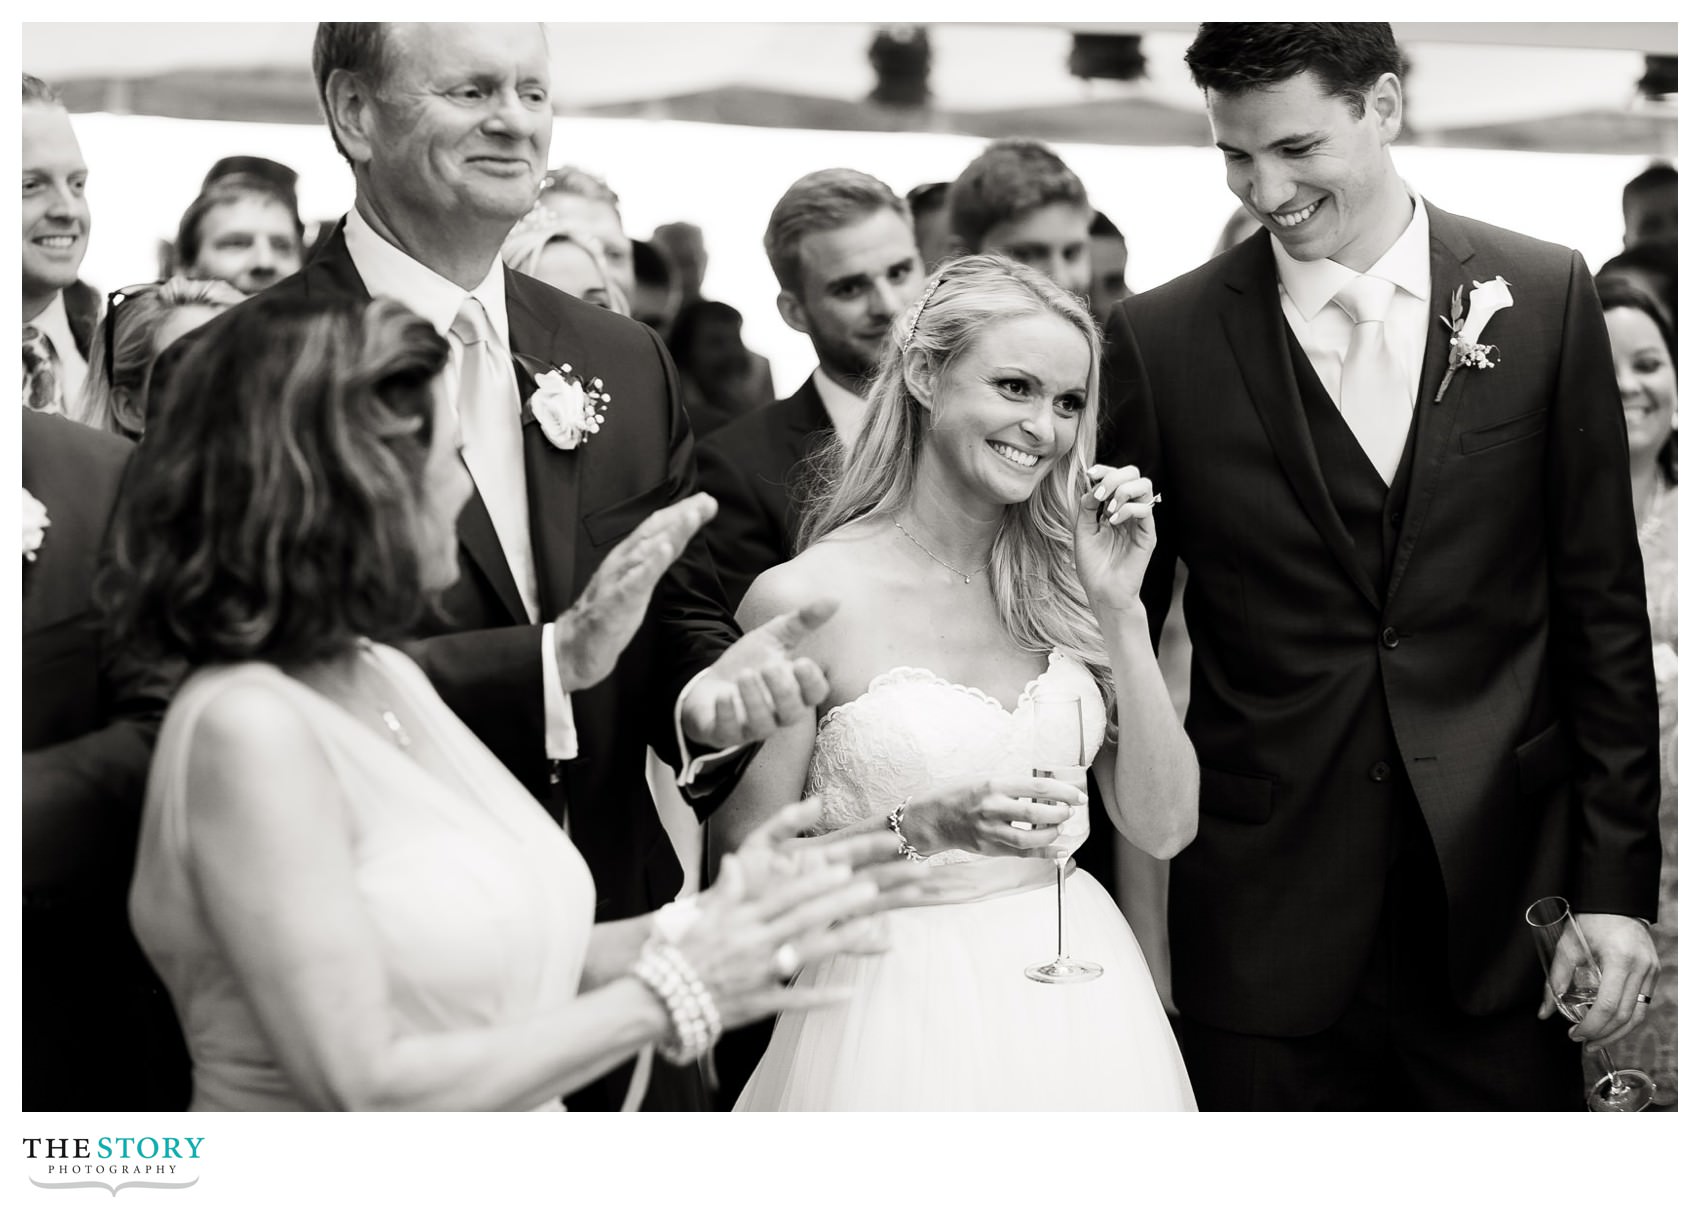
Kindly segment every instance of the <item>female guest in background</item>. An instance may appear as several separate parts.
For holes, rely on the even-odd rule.
[[[405,634],[423,604],[457,577],[456,516],[471,490],[450,405],[434,384],[448,349],[429,324],[395,302],[298,301],[261,296],[232,316],[218,344],[180,346],[164,374],[160,423],[137,449],[119,521],[108,601],[121,643],[180,656],[194,669],[166,715],[150,776],[129,911],[138,937],[177,1005],[194,1066],[193,1109],[558,1109],[561,1096],[653,1043],[676,1060],[698,1055],[722,1027],[822,998],[781,985],[795,966],[859,941],[887,864],[852,875],[865,850],[774,849],[778,831],[741,852],[717,886],[670,915],[591,926],[594,892],[586,865],[563,832],[439,698],[416,664],[383,641]],[[587,622],[607,629],[610,662],[639,624],[654,583],[707,513],[696,497],[655,515],[609,555],[586,592]]]
[[[540,280],[572,296],[622,315],[631,315],[624,293],[610,274],[599,239],[584,232],[581,226],[539,204],[516,225],[501,249],[501,258],[509,268]]]
[[[863,429],[833,490],[804,523],[801,555],[756,579],[738,611],[748,628],[823,592],[842,602],[812,647],[831,687],[819,722],[786,729],[763,745],[737,790],[709,822],[711,837],[727,848],[806,789],[824,802],[822,827],[847,837],[883,836],[890,849],[925,859],[939,885],[930,903],[891,915],[888,953],[807,966],[799,987],[850,986],[847,1006],[780,1016],[771,1044],[739,1100],[738,1109],[1182,1110],[1195,1106],[1184,1065],[1138,946],[1117,906],[1091,875],[1076,869],[1067,881],[1072,953],[1103,964],[1098,981],[1058,986],[1036,984],[1023,971],[1055,945],[1057,898],[1051,848],[1085,792],[1033,774],[1034,696],[1076,694],[1108,815],[1135,845],[1167,857],[1186,845],[1196,829],[1197,764],[1159,674],[1138,592],[1154,541],[1151,484],[1132,469],[1094,466],[1099,352],[1096,324],[1079,299],[1035,270],[992,255],[945,262],[887,344]]]
[[[1677,1100],[1677,780],[1676,757],[1677,701],[1677,391],[1675,334],[1658,302],[1624,279],[1601,273],[1597,283],[1611,344],[1626,421],[1633,497],[1645,577],[1659,696],[1661,784],[1660,830],[1663,853],[1658,920],[1651,930],[1661,964],[1659,983],[1644,1020],[1628,1037],[1610,1047],[1615,1063],[1645,1070],[1658,1086],[1655,1106],[1675,1109]]]
[[[245,298],[236,288],[221,280],[177,277],[113,292],[91,343],[88,375],[71,417],[95,428],[139,440],[149,418],[148,401],[152,369],[160,353],[175,340]]]

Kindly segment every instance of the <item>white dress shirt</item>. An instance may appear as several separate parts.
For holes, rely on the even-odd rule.
[[[829,377],[823,368],[817,367],[811,378],[831,421],[838,440],[847,452],[854,444],[867,414],[867,400],[845,388]]]
[[[378,234],[355,208],[348,213],[344,235],[352,262],[371,295],[402,301],[446,337],[462,304],[469,294],[481,303],[502,349],[511,349],[502,262],[496,258],[484,279],[470,293],[419,262]],[[578,757],[579,744],[569,695],[562,689],[555,651],[555,624],[552,620],[543,624],[542,647],[546,757],[562,761]],[[538,619],[538,606],[529,588],[535,585],[531,552],[505,552],[531,621]],[[451,386],[458,383],[463,349],[459,341],[449,340],[450,356],[444,375],[451,402],[458,398]],[[504,380],[512,394],[510,405],[517,415],[521,407],[517,378],[510,376]],[[523,485],[523,452],[512,452],[514,468],[521,470],[517,481]]]
[[[56,358],[62,405],[66,414],[76,415],[78,401],[88,370],[88,364],[79,351],[68,318],[62,290],[54,294],[51,302],[35,318],[23,322],[34,327],[50,340]]]
[[[1335,293],[1359,273],[1330,259],[1300,262],[1286,252],[1279,240],[1271,237],[1280,283],[1280,301],[1285,318],[1331,399],[1339,406],[1343,364],[1355,323],[1341,306],[1333,302]],[[1411,221],[1393,245],[1365,273],[1392,282],[1397,287],[1385,321],[1386,340],[1408,383],[1410,403],[1415,404],[1430,329],[1437,328],[1437,310],[1430,306],[1431,280],[1428,218],[1421,198],[1407,187],[1414,205]]]

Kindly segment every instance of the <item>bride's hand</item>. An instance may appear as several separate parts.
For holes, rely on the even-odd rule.
[[[1156,540],[1153,486],[1133,465],[1117,468],[1095,465],[1087,471],[1093,488],[1078,500],[1074,539],[1076,564],[1083,585],[1096,612],[1129,610],[1139,606],[1139,592]]]
[[[1057,826],[1069,819],[1072,806],[1086,805],[1086,795],[1067,783],[1040,777],[1013,777],[967,781],[944,785],[910,799],[903,815],[904,833],[911,845],[925,855],[947,850],[962,850],[987,855],[1044,856],[1057,838]],[[1030,830],[1012,823],[1030,823]],[[1041,800],[1063,802],[1059,804],[1037,803]]]

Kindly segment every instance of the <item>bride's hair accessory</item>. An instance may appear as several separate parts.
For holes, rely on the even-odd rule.
[[[907,352],[914,340],[923,311],[934,294],[945,280],[945,275],[941,274],[929,285],[914,307],[904,338],[899,342],[901,351]]]
[[[903,818],[911,798],[905,798],[888,816],[887,825],[896,836],[899,855],[914,862],[925,862],[926,858],[906,839],[902,829]]]
[[[671,1021],[671,1032],[658,1048],[662,1058],[675,1065],[688,1064],[707,1053],[721,1035],[722,1023],[712,996],[691,965],[675,947],[652,935],[644,944],[632,972],[664,1005]]]

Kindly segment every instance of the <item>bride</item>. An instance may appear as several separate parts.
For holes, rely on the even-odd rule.
[[[709,822],[712,844],[723,853],[800,794],[818,796],[825,806],[817,829],[847,836],[883,832],[895,850],[931,865],[929,903],[890,914],[888,952],[811,963],[796,978],[799,988],[848,988],[847,1003],[784,1014],[737,1110],[979,1110],[1194,1109],[1184,1065],[1140,951],[1114,901],[1088,873],[1073,869],[1067,881],[1071,952],[1104,966],[1098,981],[1048,986],[1025,978],[1024,967],[1055,954],[1057,828],[1086,797],[1067,784],[1033,777],[1030,741],[1035,694],[1079,694],[1088,749],[1110,817],[1129,840],[1159,858],[1176,854],[1196,832],[1197,763],[1160,678],[1138,592],[1155,540],[1152,487],[1135,469],[1094,466],[1100,339],[1084,306],[1041,274],[998,256],[973,256],[945,264],[895,331],[872,391],[867,423],[834,486],[805,523],[802,554],[756,580],[738,612],[746,629],[826,594],[841,604],[810,650],[831,685],[818,722],[785,729],[760,750],[738,789]]]

